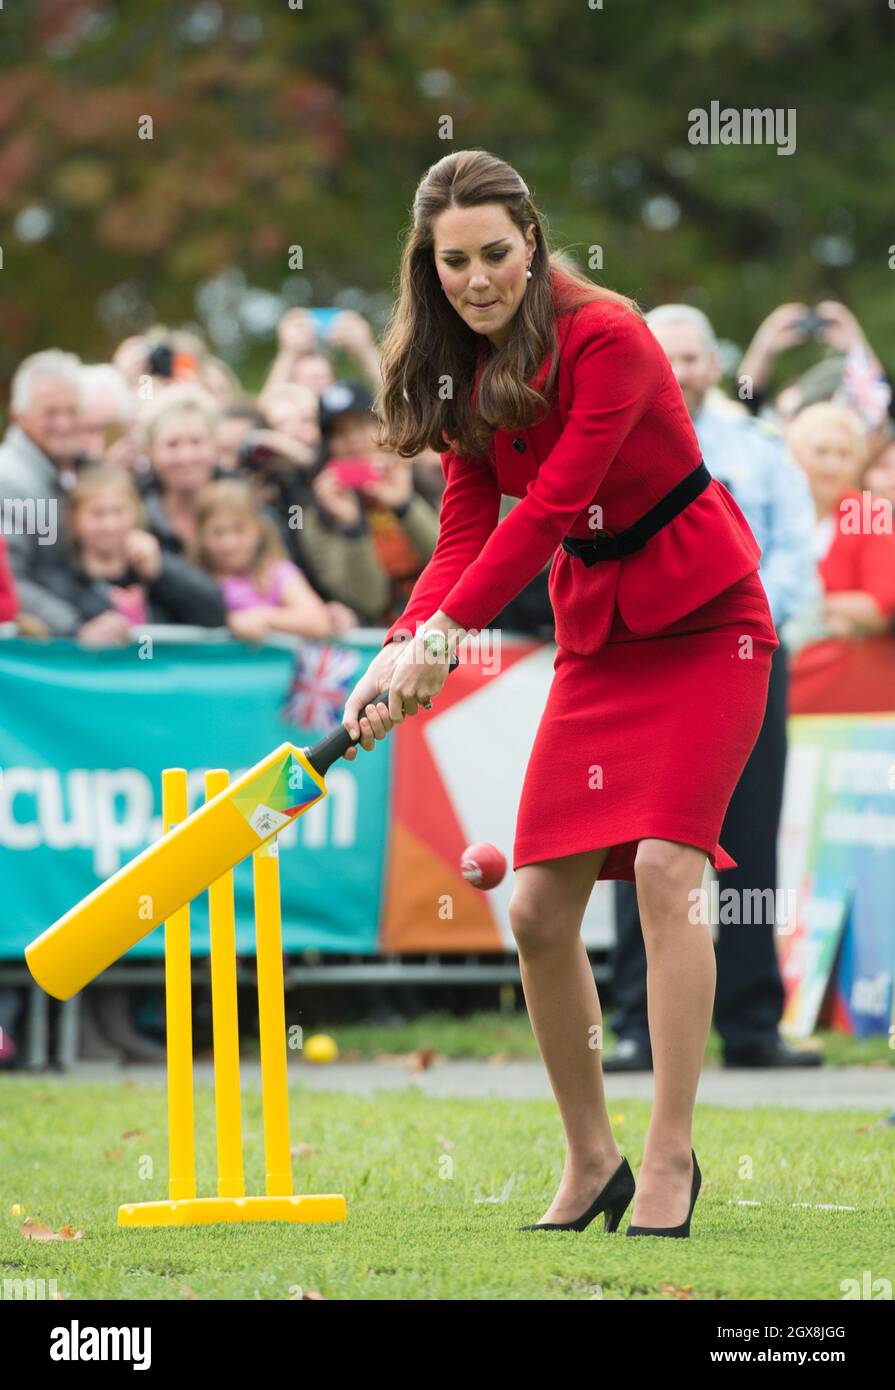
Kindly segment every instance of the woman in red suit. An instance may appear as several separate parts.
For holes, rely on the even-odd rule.
[[[791,668],[790,708],[795,712],[839,711],[844,712],[889,711],[895,686],[895,536],[891,529],[891,503],[886,496],[873,493],[872,479],[886,477],[868,468],[861,492],[856,488],[867,454],[867,437],[860,419],[839,403],[821,402],[799,411],[787,435],[787,447],[808,478],[816,510],[815,552],[823,593],[820,611],[796,618],[784,636],[801,646]]]
[[[687,1235],[701,1176],[690,1143],[697,1084],[712,1013],[716,966],[707,915],[697,909],[707,857],[718,868],[733,864],[717,841],[726,807],[763,719],[771,654],[778,644],[758,572],[759,548],[731,495],[705,471],[689,416],[668,361],[633,302],[563,268],[549,252],[529,190],[513,168],[480,150],[450,154],[429,169],[415,195],[413,227],[403,254],[399,298],[383,347],[382,443],[406,456],[449,443],[441,461],[446,480],[437,550],[344,709],[343,722],[365,749],[439,693],[456,647],[470,631],[481,629],[554,557],[549,582],[556,632],[555,674],[527,768],[516,826],[511,917],[528,1011],[560,1110],[568,1145],[561,1183],[538,1229],[583,1229],[600,1211],[612,1231],[635,1193],[633,1174],[618,1150],[605,1103],[600,1062],[602,1011],[579,928],[595,879],[623,878],[636,881],[648,960],[649,1018],[656,1093],[628,1234]],[[521,499],[498,526],[501,493]],[[370,703],[387,687],[388,708]]]

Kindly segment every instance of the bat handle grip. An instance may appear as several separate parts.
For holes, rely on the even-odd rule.
[[[314,745],[306,750],[308,760],[318,773],[324,776],[334,762],[344,755],[347,750],[357,744],[361,740],[352,736],[344,724],[340,724],[337,728]],[[379,693],[371,703],[388,705],[390,691],[386,690]],[[459,664],[459,659],[452,655],[449,666],[449,675]]]

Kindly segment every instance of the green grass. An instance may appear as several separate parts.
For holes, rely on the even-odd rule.
[[[488,1058],[496,1054],[514,1058],[540,1059],[527,1014],[522,1011],[515,1013],[479,1013],[460,1017],[432,1014],[401,1026],[370,1023],[318,1025],[308,1029],[308,1033],[329,1033],[336,1039],[343,1059],[364,1058],[428,1049],[448,1058]],[[886,1035],[861,1040],[830,1031],[818,1030],[810,1045],[820,1045],[826,1062],[831,1065],[895,1065],[895,1053]],[[721,1040],[712,1030],[704,1058],[707,1066],[720,1065]],[[606,1052],[614,1046],[615,1036],[607,1025],[604,1042]]]
[[[556,1185],[562,1163],[562,1135],[555,1107],[547,1101],[433,1100],[416,1090],[378,1093],[372,1098],[291,1090],[293,1144],[306,1143],[316,1151],[294,1159],[298,1191],[346,1193],[348,1222],[327,1227],[251,1226],[138,1231],[116,1229],[117,1204],[166,1195],[166,1096],[162,1086],[9,1076],[0,1080],[0,1278],[54,1278],[62,1298],[286,1299],[311,1290],[333,1299],[839,1299],[843,1279],[894,1278],[895,1224],[891,1196],[895,1179],[895,1132],[861,1111],[800,1112],[772,1107],[744,1110],[699,1106],[694,1141],[704,1178],[690,1241],[626,1240],[623,1234],[606,1237],[599,1218],[585,1233],[518,1233],[515,1225],[540,1218]],[[646,1103],[614,1101],[610,1108],[619,1144],[637,1171],[649,1111]],[[200,1192],[213,1193],[214,1135],[211,1091],[197,1088]],[[262,1192],[260,1095],[244,1095],[244,1131],[249,1191]],[[48,1243],[25,1240],[14,1202],[35,1222],[83,1231],[83,1240]],[[845,1211],[798,1208],[797,1202],[848,1205]],[[148,1161],[154,1175],[139,1176]]]

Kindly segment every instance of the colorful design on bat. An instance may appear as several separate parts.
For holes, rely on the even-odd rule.
[[[274,764],[261,776],[253,780],[250,789],[232,796],[234,806],[262,839],[277,832],[325,793],[309,774],[307,767],[293,754],[287,754],[279,764]]]

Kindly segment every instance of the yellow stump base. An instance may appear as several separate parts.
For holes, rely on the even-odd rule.
[[[264,1221],[318,1223],[336,1222],[346,1219],[346,1204],[343,1194],[323,1195],[265,1196],[233,1198],[211,1197],[123,1204],[118,1211],[118,1225],[125,1227],[177,1226]]]

